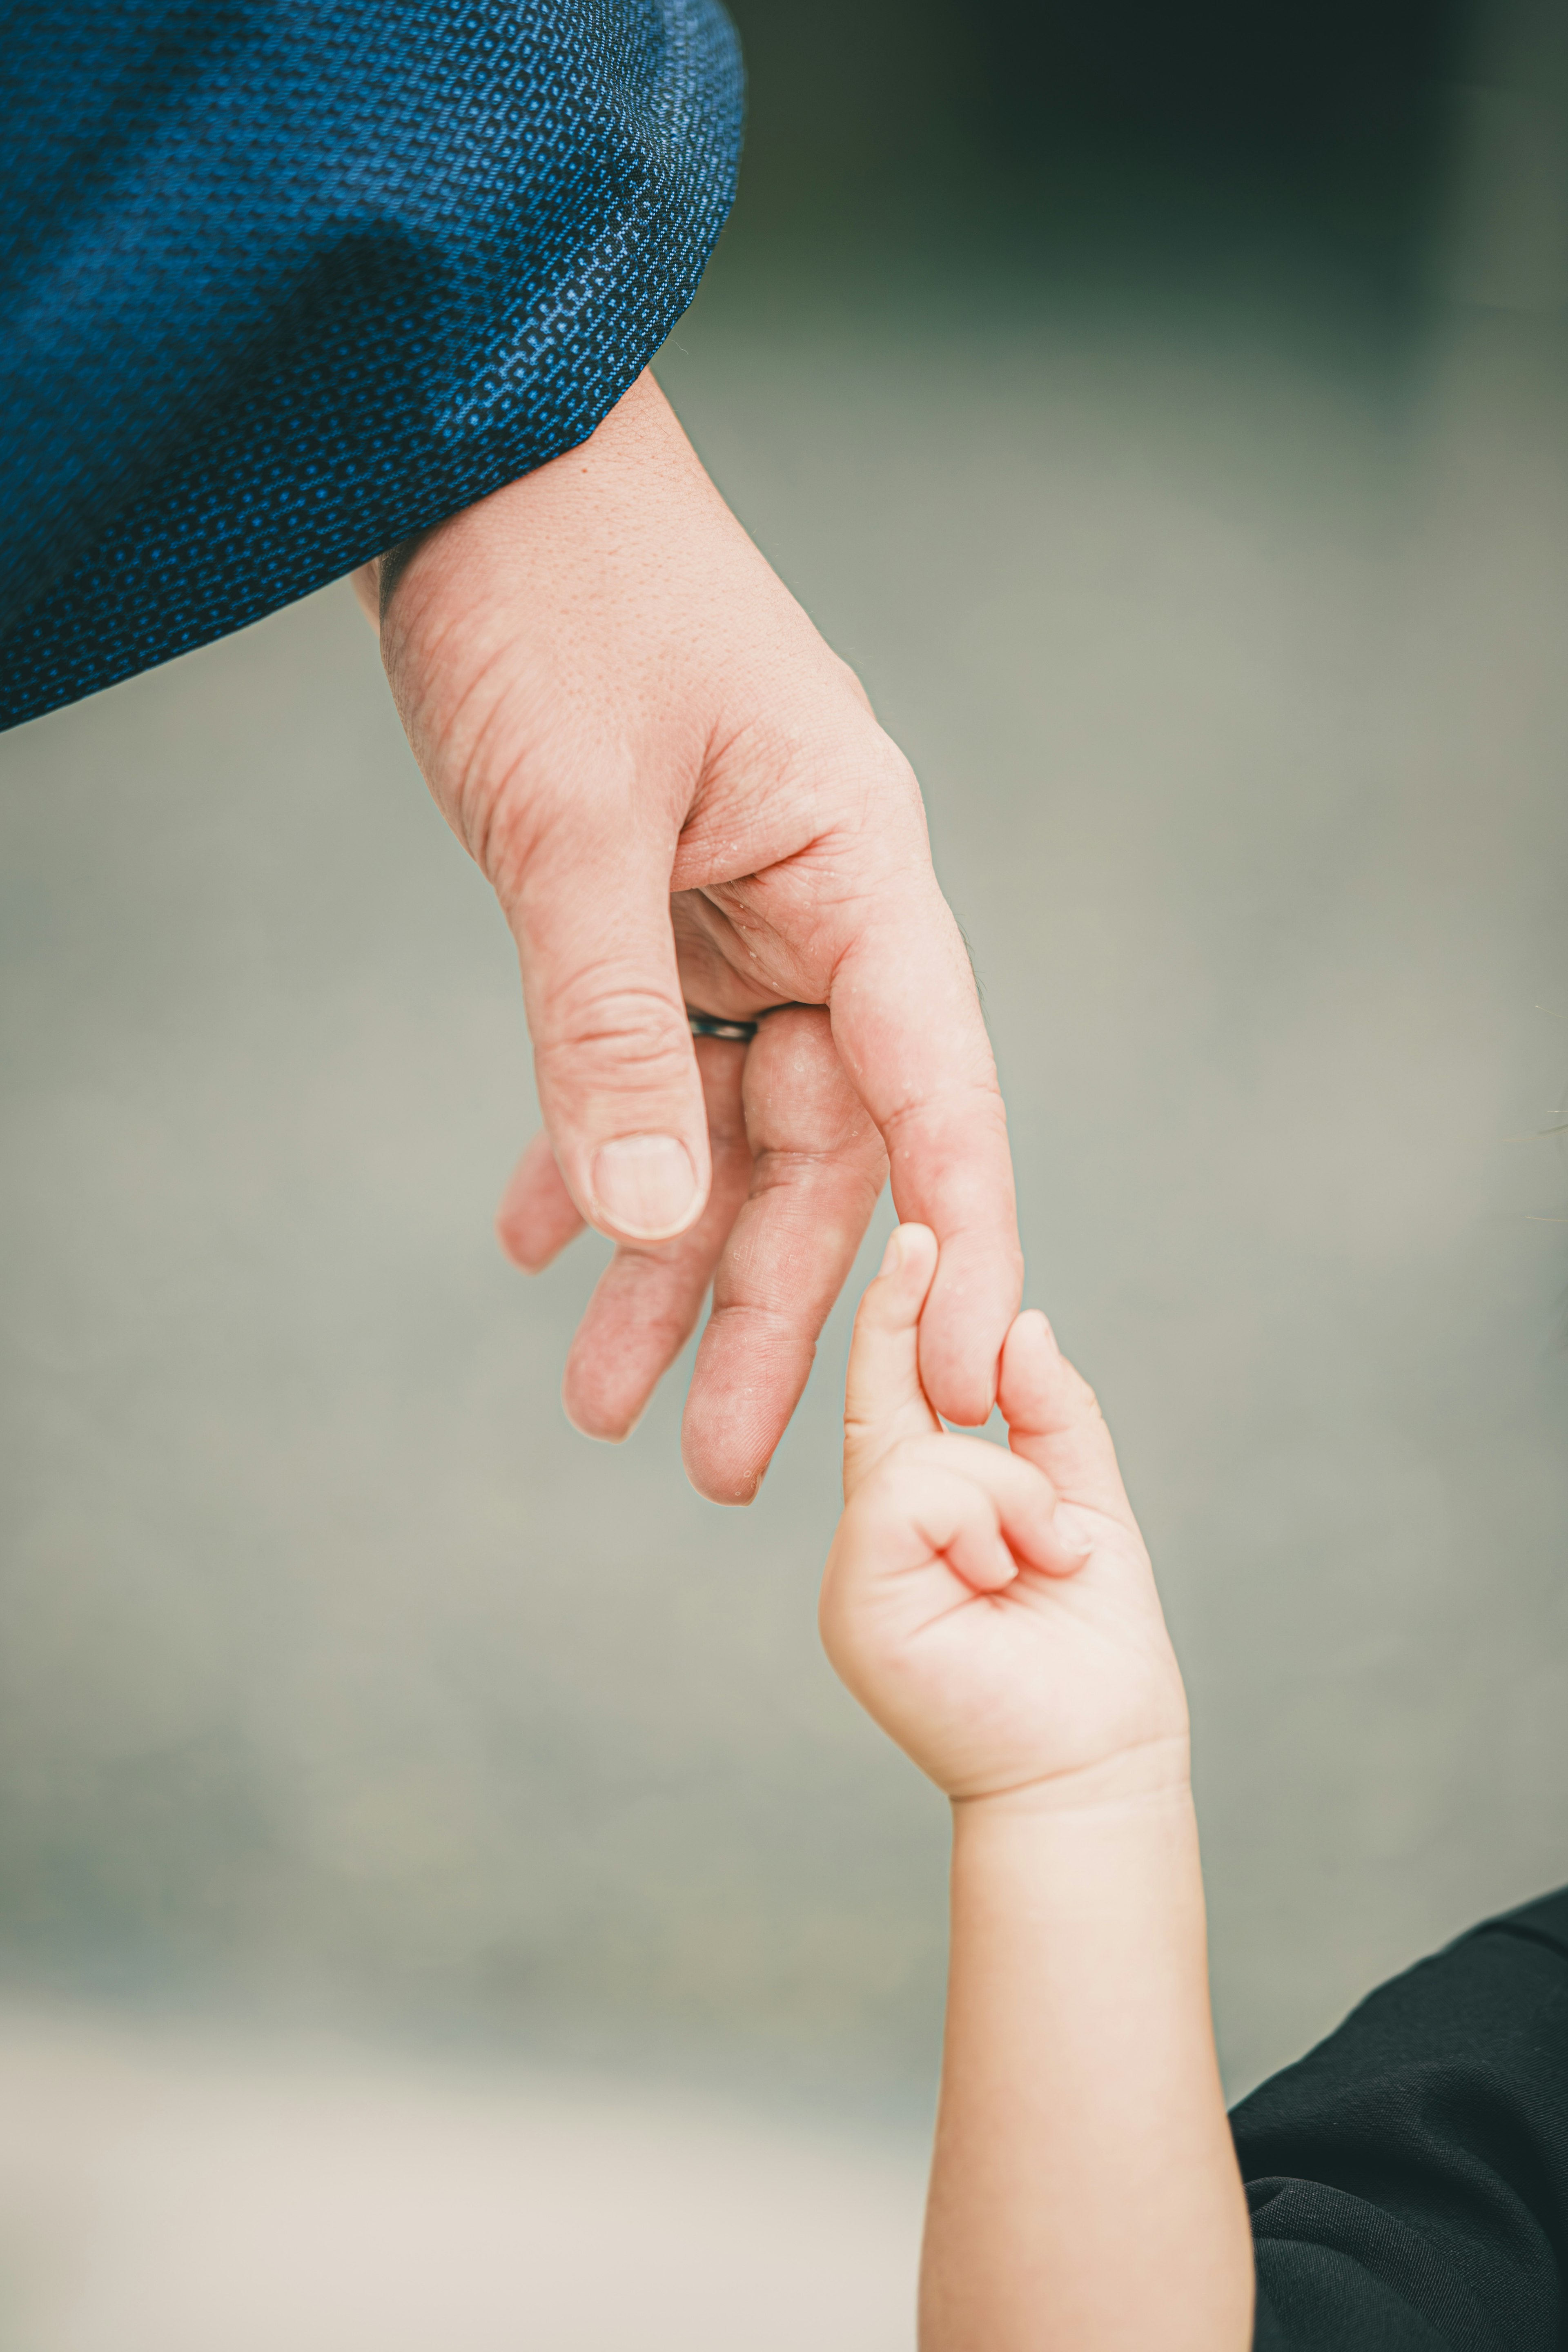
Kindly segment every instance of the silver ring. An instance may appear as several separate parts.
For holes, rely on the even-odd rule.
[[[730,1042],[747,1044],[756,1035],[759,1024],[756,1020],[731,1020],[706,1013],[687,1007],[689,1028],[693,1037],[710,1037]]]

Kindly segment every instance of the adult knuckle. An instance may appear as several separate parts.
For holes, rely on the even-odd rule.
[[[879,847],[885,846],[887,820],[896,812],[901,825],[921,809],[918,783],[908,758],[874,719],[857,680],[848,691],[804,703],[754,732],[754,756],[778,786],[795,798],[808,800],[815,815],[815,827],[838,835],[866,833]]]
[[[668,994],[655,984],[594,970],[561,982],[552,991],[548,1006],[548,1033],[541,1046],[541,1062],[547,1066],[590,1056],[635,1065],[647,1079],[688,1074],[693,1061],[689,1034]]]

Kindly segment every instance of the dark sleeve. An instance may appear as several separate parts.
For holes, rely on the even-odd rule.
[[[1244,2100],[1231,2119],[1253,2216],[1258,2291],[1256,2352],[1563,2352],[1568,2326],[1568,1891],[1484,1926],[1372,1995],[1319,2049]]]
[[[0,725],[11,724],[220,635],[316,587],[584,438],[637,374],[690,299],[731,198],[742,121],[739,52],[717,0],[18,0],[0,7],[0,295],[7,325],[0,374]]]

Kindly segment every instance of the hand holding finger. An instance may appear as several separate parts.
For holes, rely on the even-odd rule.
[[[924,1225],[906,1224],[890,1237],[879,1273],[862,1297],[856,1319],[847,1378],[843,1473],[844,1491],[847,1501],[878,1461],[904,1440],[939,1433],[941,1424],[921,1386],[919,1361],[920,1318],[938,1268],[936,1236]]]

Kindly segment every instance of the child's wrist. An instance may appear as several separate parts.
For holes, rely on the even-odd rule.
[[[1191,1803],[1190,1744],[1185,1726],[1117,1751],[1089,1764],[1047,1773],[996,1790],[951,1796],[956,1830],[964,1823],[1009,1818],[1068,1819],[1151,1811],[1168,1812],[1172,1804]]]
[[[1066,1938],[1059,1954],[1085,1940],[1108,1953],[1136,1946],[1144,1962],[1162,1972],[1184,1948],[1200,1952],[1205,1939],[1204,1902],[1195,1812],[1184,1739],[1119,1757],[1091,1769],[953,1805],[952,1895],[955,1931],[961,1917],[990,1919],[996,1933]]]

